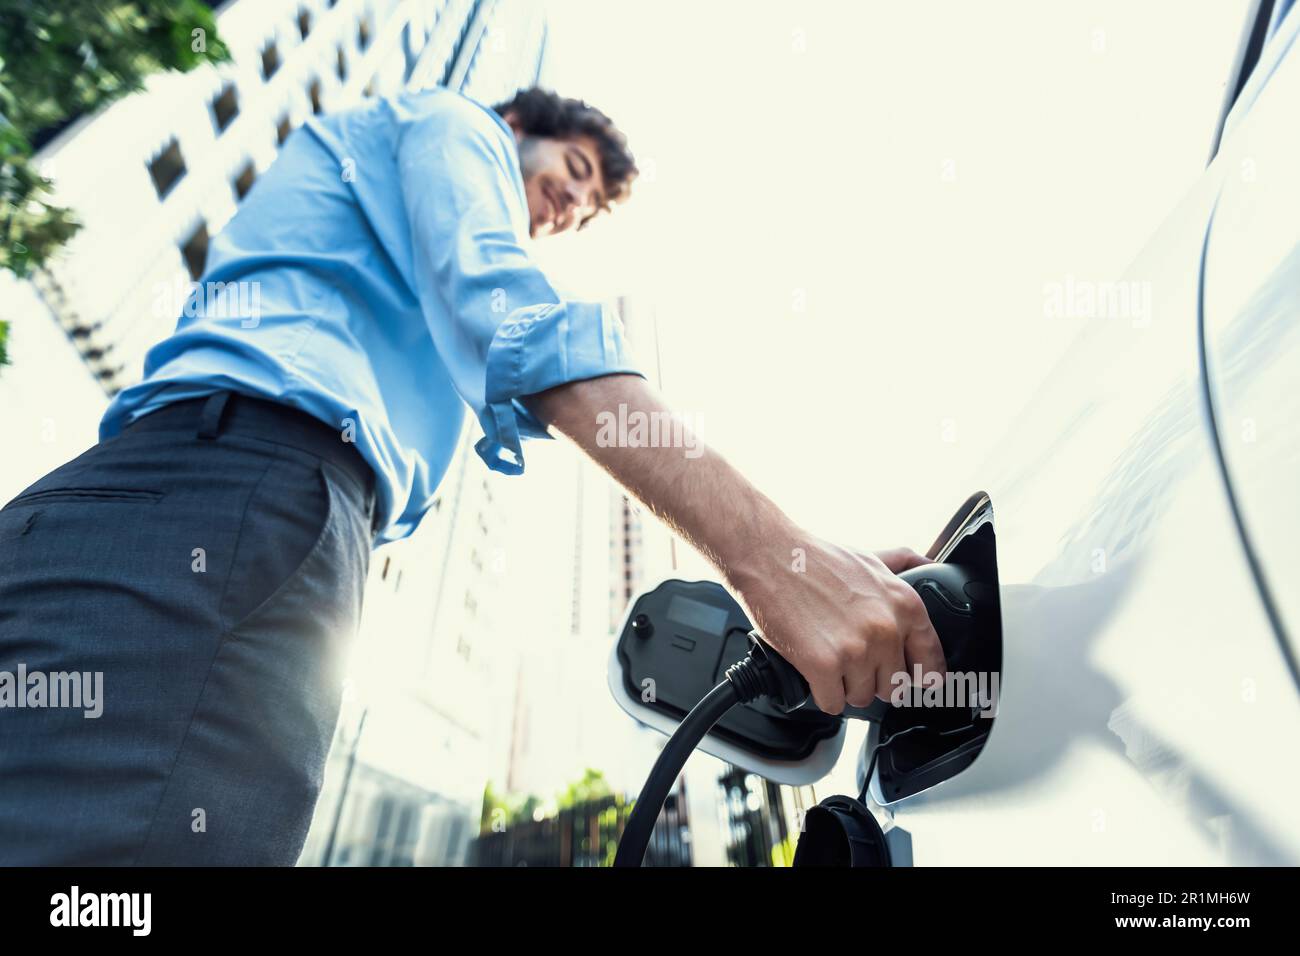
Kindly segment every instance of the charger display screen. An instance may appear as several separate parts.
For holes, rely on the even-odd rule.
[[[719,635],[724,635],[729,614],[726,609],[678,595],[671,597],[667,611],[667,617],[672,622]]]

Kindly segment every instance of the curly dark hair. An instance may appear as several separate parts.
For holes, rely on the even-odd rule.
[[[525,135],[564,139],[589,135],[597,145],[608,201],[623,202],[629,195],[632,181],[639,174],[634,158],[628,147],[625,136],[603,112],[578,99],[563,97],[539,86],[518,91],[511,100],[495,105],[492,109],[504,118],[506,112],[513,112],[518,125]]]

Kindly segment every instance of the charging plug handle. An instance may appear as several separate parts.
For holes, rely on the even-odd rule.
[[[750,652],[744,659],[726,670],[723,680],[690,710],[660,753],[630,815],[616,854],[614,866],[639,866],[665,800],[687,759],[707,733],[732,707],[765,696],[786,713],[811,705],[809,684],[797,670],[763,640],[757,631],[750,631]],[[928,606],[933,621],[937,607],[947,614],[966,619],[971,611],[965,592],[966,572],[956,566],[932,564],[904,571],[899,575],[924,596],[928,591],[942,599],[942,605]],[[890,704],[878,698],[870,708],[847,707],[841,716],[878,720]],[[934,621],[942,639],[947,628]]]
[[[807,704],[810,698],[810,688],[805,678],[787,661],[764,641],[757,630],[749,632],[750,648],[747,658],[727,671],[726,676],[737,684],[744,703],[766,695],[772,704],[786,713],[799,709]]]

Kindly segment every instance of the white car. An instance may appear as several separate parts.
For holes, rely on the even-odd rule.
[[[995,716],[896,707],[872,723],[857,765],[889,848],[879,859],[897,864],[1300,864],[1300,280],[1300,15],[1289,0],[1262,0],[1247,25],[1210,166],[1121,280],[1106,289],[1062,290],[1062,295],[1091,294],[1093,319],[1066,353],[995,455],[977,469],[981,488],[957,511],[928,554],[970,569],[987,588],[976,594],[976,660],[999,673]],[[669,734],[745,649],[748,621],[719,585],[670,582],[635,601],[610,660],[610,688],[627,713]],[[841,753],[845,722],[817,712],[792,721],[760,701],[727,712],[699,748],[781,783],[807,783],[823,777]]]
[[[873,778],[872,794],[910,839],[914,864],[1300,864],[1300,421],[1300,15],[1286,2],[1260,4],[1246,34],[1217,153],[1206,172],[1110,293],[1146,306],[1089,323],[986,468],[982,493],[964,508],[991,521],[1001,599],[1002,661],[999,709],[973,762],[922,780],[909,797]],[[881,739],[876,727],[864,746]]]

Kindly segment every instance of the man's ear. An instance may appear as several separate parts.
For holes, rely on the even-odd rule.
[[[517,115],[514,110],[508,110],[501,116],[514,132],[517,142],[522,140],[524,133],[520,125]]]

